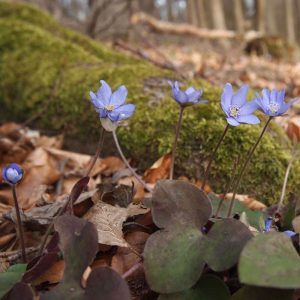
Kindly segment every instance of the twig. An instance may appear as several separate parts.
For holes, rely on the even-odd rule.
[[[280,200],[278,204],[277,211],[278,212],[279,212],[282,206],[286,192],[286,188],[288,180],[289,175],[292,165],[293,161],[293,157],[292,156],[291,160],[290,160],[286,170],[284,181],[282,188]]]
[[[86,177],[89,176],[101,152],[103,146],[104,138],[105,131],[103,127],[101,127],[100,137],[99,140],[96,150],[95,154],[90,164],[89,165],[88,169],[85,175]]]
[[[122,273],[122,278],[125,279],[126,279],[130,276],[141,267],[142,267],[142,261],[140,261],[135,264],[128,270],[123,274]]]
[[[0,254],[0,262],[12,262],[18,260],[21,256],[22,258],[22,250],[16,250],[12,251],[9,251],[1,253]],[[36,247],[30,247],[25,249],[26,254],[30,254],[38,251],[38,248]]]
[[[17,219],[17,224],[18,230],[17,230],[20,241],[22,254],[22,259],[25,264],[27,260],[26,257],[25,245],[24,238],[24,233],[21,218],[20,214],[20,210],[17,197],[16,190],[16,185],[14,184],[12,184],[12,191],[15,207]]]

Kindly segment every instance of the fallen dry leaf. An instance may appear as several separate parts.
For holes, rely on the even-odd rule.
[[[266,208],[266,205],[259,201],[246,195],[237,194],[235,198],[237,200],[241,202],[246,205],[249,209],[256,210],[262,210]],[[233,194],[231,193],[227,193],[225,197],[226,200],[231,199],[231,198]]]
[[[116,207],[101,201],[98,201],[83,217],[95,225],[98,233],[98,241],[100,244],[121,246],[122,247],[128,247],[128,243],[126,241],[123,236],[122,227],[123,229],[123,223],[128,217],[140,215],[148,213],[151,209],[141,207],[140,205],[136,205],[132,203],[126,208]]]
[[[109,156],[102,160],[102,163],[106,166],[104,170],[102,170],[102,174],[106,176],[109,176],[118,171],[125,168],[125,164],[124,163],[120,158],[113,156]]]
[[[123,223],[127,218],[128,214],[128,210],[126,208],[116,207],[106,203],[100,201],[92,207],[83,217],[85,219],[89,221],[94,224],[97,230],[98,234],[98,243],[109,245],[114,245],[123,247],[127,247],[129,246],[125,239],[124,240],[122,229]]]
[[[145,182],[154,184],[159,180],[163,179],[167,179],[169,176],[170,169],[171,163],[171,153],[168,153],[155,162],[150,168],[151,169],[146,170],[144,174],[144,178]]]

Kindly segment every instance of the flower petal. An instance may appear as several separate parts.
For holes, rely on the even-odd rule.
[[[102,102],[104,106],[108,105],[109,103],[112,92],[110,87],[104,80],[100,80],[100,81],[102,85],[98,90],[96,94],[98,99]]]
[[[229,110],[231,104],[231,100],[233,95],[233,91],[232,86],[230,83],[226,83],[223,89],[223,92],[221,96],[221,105],[223,110],[227,115],[227,111]]]
[[[198,103],[203,92],[201,91],[203,90],[200,90],[196,91],[192,92],[194,93],[189,94],[185,93],[187,94],[188,102],[197,103]]]
[[[226,119],[229,125],[233,126],[237,126],[241,124],[234,119],[235,118],[229,117],[227,118]]]
[[[256,101],[252,101],[250,102],[246,102],[240,109],[241,116],[242,115],[248,115],[254,113],[259,107],[258,103]]]
[[[124,104],[125,103],[128,92],[127,88],[123,85],[122,85],[113,93],[110,99],[110,100],[109,104],[114,106],[114,108],[116,108]]]
[[[126,104],[121,106],[120,106],[113,111],[109,113],[108,114],[109,118],[113,121],[120,121],[129,118],[134,113],[135,109],[135,105],[131,104]]]
[[[174,88],[174,83],[170,80],[167,81],[168,83],[171,87],[172,88]]]
[[[195,89],[192,87],[190,87],[186,89],[185,93],[188,95],[189,95],[195,92]]]
[[[241,123],[252,124],[259,124],[260,122],[259,118],[257,116],[250,114],[248,115],[238,116],[237,119],[237,121]]]
[[[104,104],[99,100],[94,92],[90,91],[90,94],[89,92],[91,100],[96,109],[96,110],[102,108],[104,108]]]
[[[183,104],[187,102],[188,101],[188,97],[185,93],[178,89],[174,89],[176,88],[172,89],[174,98],[179,104]]]
[[[232,104],[234,105],[238,105],[236,106],[241,107],[246,101],[248,90],[248,85],[244,85],[233,95],[232,100]]]

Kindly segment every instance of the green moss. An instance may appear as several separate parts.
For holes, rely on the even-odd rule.
[[[85,141],[94,142],[98,135],[100,123],[89,100],[88,92],[98,88],[100,79],[104,79],[115,88],[124,83],[129,89],[128,101],[136,103],[137,109],[134,117],[119,130],[120,140],[128,155],[140,161],[140,167],[146,167],[160,156],[171,150],[174,128],[178,113],[178,107],[170,97],[170,90],[165,80],[175,76],[172,72],[159,69],[145,62],[128,57],[113,50],[84,36],[61,27],[51,17],[31,6],[16,4],[0,1],[0,100],[1,108],[0,115],[2,119],[25,120],[43,111],[38,120],[38,127],[59,131],[63,129],[69,135]],[[179,145],[177,165],[178,174],[184,174],[201,177],[204,164],[218,140],[225,126],[224,116],[219,107],[220,90],[200,80],[188,83],[204,88],[204,97],[211,102],[186,109]],[[260,200],[271,203],[278,201],[289,154],[284,134],[274,124],[257,150],[239,192],[253,194]],[[217,192],[222,192],[230,174],[233,162],[239,153],[245,156],[259,134],[261,126],[242,125],[237,128],[231,128],[213,164],[210,183]],[[300,167],[298,162],[294,167],[291,176],[289,190],[296,190]]]

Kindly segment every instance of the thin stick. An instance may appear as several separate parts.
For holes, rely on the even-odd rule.
[[[21,221],[20,210],[17,197],[16,190],[16,186],[14,183],[12,186],[12,191],[15,207],[16,211],[17,221],[18,233],[20,241],[22,253],[22,259],[25,264],[27,260],[26,257],[26,252],[25,248],[24,235],[22,223]]]
[[[229,128],[229,124],[228,123],[224,130],[211,156],[207,167],[205,172],[204,177],[201,188],[203,191],[205,186],[207,179],[208,181],[210,169],[213,161],[215,158],[216,153],[225,137],[227,132]]]
[[[239,186],[242,178],[244,174],[252,156],[256,148],[260,142],[269,124],[273,117],[269,117],[269,118],[264,127],[258,139],[252,148],[246,160],[241,169],[241,171],[238,177],[237,182],[234,188],[233,193],[231,200],[230,205],[228,212],[227,217],[231,217],[230,216],[232,212],[234,200]]]
[[[112,132],[114,141],[118,151],[123,161],[127,167],[132,173],[139,182],[140,183],[141,183],[146,190],[151,193],[152,191],[153,190],[149,187],[147,185],[139,176],[132,168],[128,162],[122,151],[120,146],[118,140],[116,133],[116,130],[113,130]]]
[[[215,218],[217,218],[219,214],[221,208],[224,202],[225,198],[229,191],[234,181],[236,173],[237,167],[239,164],[241,156],[239,154],[236,160],[235,160],[231,175],[226,186],[224,195],[223,196],[219,203],[215,216]]]
[[[293,158],[290,159],[292,160],[290,160],[286,170],[284,181],[282,188],[280,200],[278,204],[277,212],[279,212],[279,211],[282,206],[286,192],[286,188],[287,184],[290,171],[292,166],[293,160]]]
[[[95,165],[100,154],[103,146],[104,139],[104,135],[105,131],[103,127],[101,127],[100,137],[99,140],[96,150],[95,154],[90,164],[85,176],[89,176],[94,166]]]
[[[140,261],[135,264],[128,270],[123,274],[122,273],[122,278],[125,279],[126,279],[131,275],[142,266],[142,261]]]
[[[170,170],[170,174],[169,179],[172,180],[173,180],[174,167],[176,154],[176,150],[179,136],[180,129],[181,129],[183,113],[184,109],[185,108],[181,106],[180,109],[179,116],[177,124],[175,133],[175,137],[172,152],[171,163]]]

